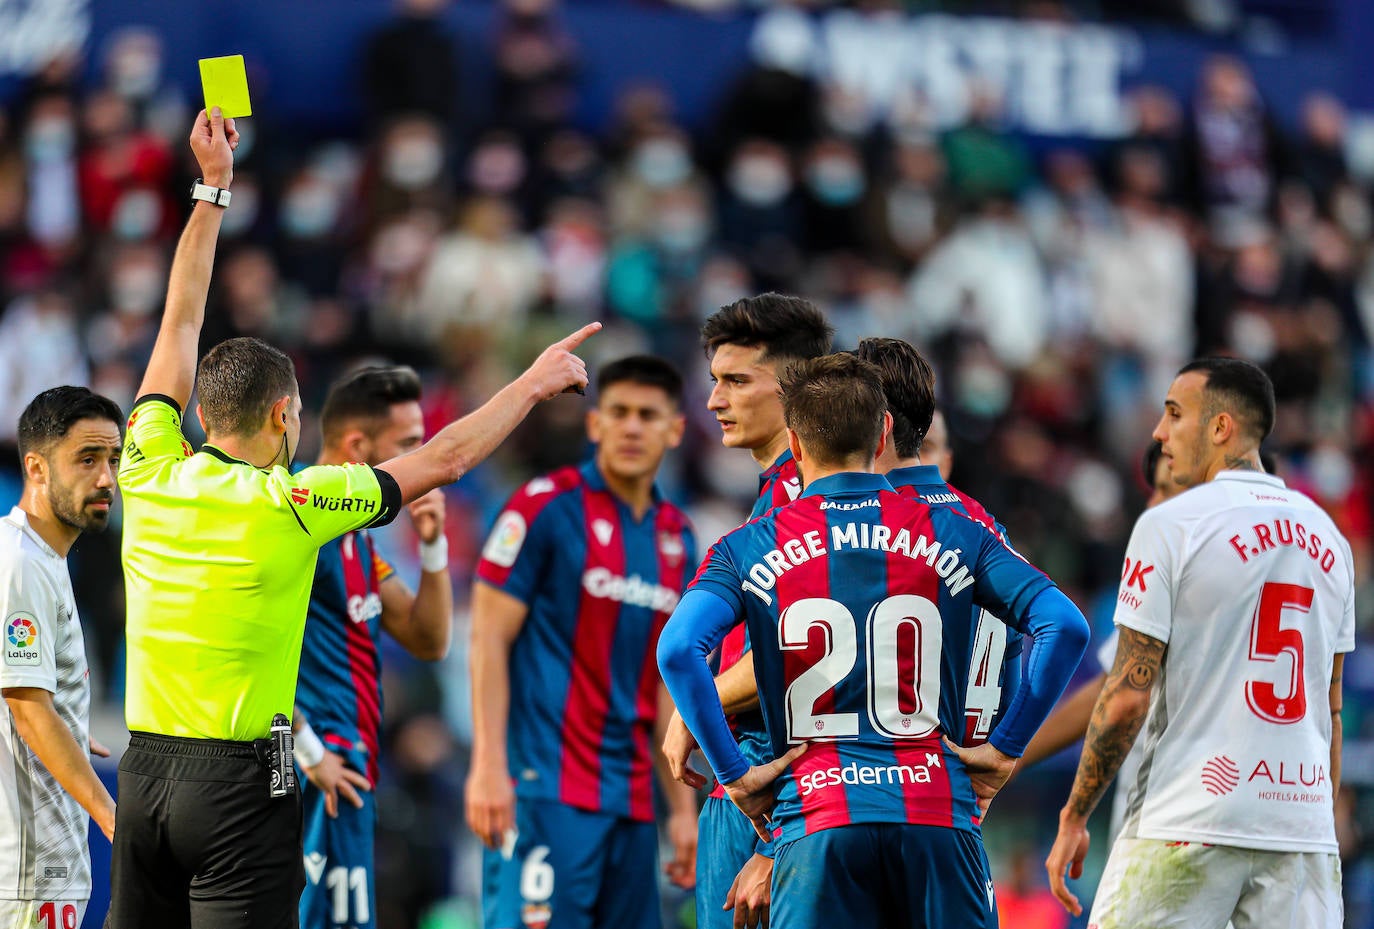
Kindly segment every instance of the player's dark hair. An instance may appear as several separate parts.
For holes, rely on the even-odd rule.
[[[420,401],[422,391],[420,376],[411,367],[392,365],[372,365],[359,369],[335,382],[328,391],[321,414],[321,428],[326,444],[337,440],[348,424],[357,422],[371,438],[389,421],[392,407],[398,404]]]
[[[598,394],[604,392],[608,387],[620,383],[631,383],[658,388],[665,392],[676,408],[681,406],[683,386],[682,376],[673,364],[661,357],[649,355],[635,355],[619,359],[603,366],[598,372],[597,383]]]
[[[722,345],[761,346],[765,349],[761,360],[788,362],[818,357],[830,352],[834,331],[818,308],[811,302],[800,297],[769,292],[753,297],[743,298],[718,310],[707,319],[700,332],[706,354],[710,358]]]
[[[789,366],[780,379],[784,416],[787,426],[796,433],[806,452],[823,465],[839,466],[859,456],[872,460],[881,438],[887,404],[877,367],[849,353],[839,353],[796,362]]]
[[[298,386],[292,361],[285,354],[257,338],[239,337],[226,340],[213,347],[200,361],[197,376],[197,392],[206,430],[211,435],[250,436],[260,428],[274,403],[284,396],[298,395]]]
[[[1271,433],[1274,424],[1276,403],[1272,382],[1266,373],[1256,365],[1240,359],[1223,357],[1207,357],[1194,360],[1180,369],[1179,375],[1196,372],[1204,373],[1207,378],[1204,394],[1204,415],[1209,418],[1226,411],[1235,418],[1257,445]]]
[[[855,355],[878,369],[881,385],[893,418],[892,437],[898,458],[909,459],[917,455],[931,424],[935,409],[935,374],[929,363],[913,345],[900,339],[872,337],[860,340]]]
[[[124,421],[123,413],[115,402],[84,387],[74,386],[60,386],[43,391],[30,402],[20,416],[17,433],[18,450],[21,463],[29,451],[45,455],[52,446],[64,438],[75,423],[87,419],[110,420],[120,427]]]
[[[1158,440],[1152,440],[1142,456],[1141,463],[1141,473],[1146,487],[1152,490],[1155,486],[1157,470],[1162,457],[1162,443]]]

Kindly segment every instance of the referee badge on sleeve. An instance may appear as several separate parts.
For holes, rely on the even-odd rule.
[[[5,655],[5,665],[10,666],[36,666],[40,665],[39,630],[35,618],[30,614],[23,612],[15,612],[6,620]]]

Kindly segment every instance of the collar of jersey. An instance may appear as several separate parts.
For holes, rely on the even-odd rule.
[[[793,459],[793,454],[790,447],[785,449],[763,473],[760,478],[760,486],[778,472],[785,464]]]
[[[610,493],[614,496],[594,460],[583,463],[579,470],[587,486],[594,491]],[[662,500],[662,493],[656,481],[651,488],[651,499],[655,505]]]
[[[8,517],[18,525],[27,536],[40,547],[42,551],[51,556],[57,558],[62,558],[33,528],[29,522],[27,513],[20,506],[14,505]]]
[[[830,496],[850,494],[869,494],[881,491],[892,491],[892,486],[884,475],[860,472],[841,472],[808,483],[801,496]]]
[[[888,472],[886,476],[889,482],[893,487],[908,486],[945,486],[945,482],[939,473],[938,466],[934,465],[924,464],[894,469]]]
[[[221,449],[209,443],[203,443],[200,450],[228,464],[241,464],[251,467],[255,467],[249,462],[234,457],[225,452]]]
[[[1277,487],[1286,487],[1285,482],[1279,476],[1263,472],[1228,469],[1219,472],[1215,475],[1214,480],[1228,480],[1251,481],[1262,483]]]

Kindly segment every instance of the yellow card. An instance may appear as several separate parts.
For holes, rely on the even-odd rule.
[[[252,112],[248,89],[244,60],[242,54],[198,60],[199,64],[207,113],[213,106],[219,106],[226,118],[250,116]]]

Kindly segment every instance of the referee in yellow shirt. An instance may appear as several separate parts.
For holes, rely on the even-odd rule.
[[[127,590],[128,683],[126,717],[133,738],[120,764],[108,929],[198,929],[295,927],[304,875],[300,847],[300,797],[295,790],[274,790],[268,750],[275,715],[290,716],[317,549],[350,530],[389,523],[403,505],[459,477],[491,452],[539,401],[587,384],[585,365],[571,351],[600,327],[594,323],[547,349],[528,370],[475,412],[442,430],[422,448],[374,468],[360,464],[311,467],[293,476],[288,470],[300,433],[300,397],[292,363],[283,353],[255,339],[232,339],[214,346],[197,365],[197,348],[223,208],[229,208],[236,130],[217,111],[199,113],[189,141],[203,175],[191,192],[195,204],[175,255],[161,328],[128,425],[120,481],[125,503],[123,559]],[[199,389],[198,413],[208,439],[202,451],[194,454],[179,428],[195,383]]]

